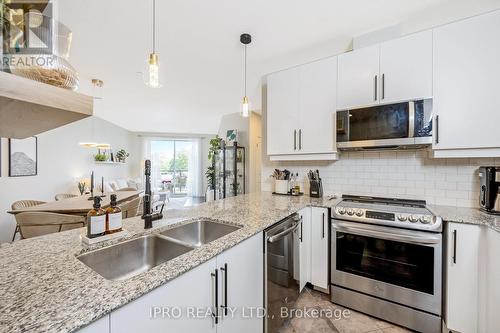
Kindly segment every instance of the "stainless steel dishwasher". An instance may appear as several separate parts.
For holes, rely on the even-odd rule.
[[[274,333],[278,331],[286,318],[282,318],[281,313],[282,307],[292,308],[299,295],[299,238],[298,232],[301,222],[298,214],[293,214],[265,231],[265,275],[264,279],[265,289],[265,301],[267,314],[265,324],[265,333]]]

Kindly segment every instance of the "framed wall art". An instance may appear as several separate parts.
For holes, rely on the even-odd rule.
[[[24,139],[9,139],[9,176],[12,177],[33,176],[37,176],[37,137],[31,137]]]

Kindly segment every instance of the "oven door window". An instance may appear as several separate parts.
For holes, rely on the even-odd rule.
[[[431,247],[387,240],[363,236],[340,232],[336,232],[336,237],[337,245],[336,260],[337,270],[376,280],[426,293],[433,294],[434,287],[433,283],[434,271],[434,249]]]

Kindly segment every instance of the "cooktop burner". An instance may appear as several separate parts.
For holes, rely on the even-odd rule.
[[[358,196],[344,195],[341,201],[336,205],[332,211],[333,218],[338,219],[373,224],[377,224],[402,228],[438,232],[442,232],[442,221],[440,217],[435,215],[426,205],[426,202],[421,200],[412,200],[389,198]]]

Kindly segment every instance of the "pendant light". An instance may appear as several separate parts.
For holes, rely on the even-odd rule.
[[[151,52],[147,61],[148,67],[148,74],[146,80],[146,85],[152,88],[157,88],[161,87],[159,77],[159,55],[156,51],[156,0],[152,0],[153,6],[152,29],[152,54]]]
[[[249,115],[249,101],[247,95],[247,45],[251,43],[251,35],[246,33],[245,33],[240,36],[240,41],[244,46],[244,96],[242,100],[241,108],[241,112],[243,117],[248,117]]]
[[[91,80],[92,86],[92,96],[96,99],[102,99],[103,97],[103,86],[104,84],[102,80],[95,78]]]

